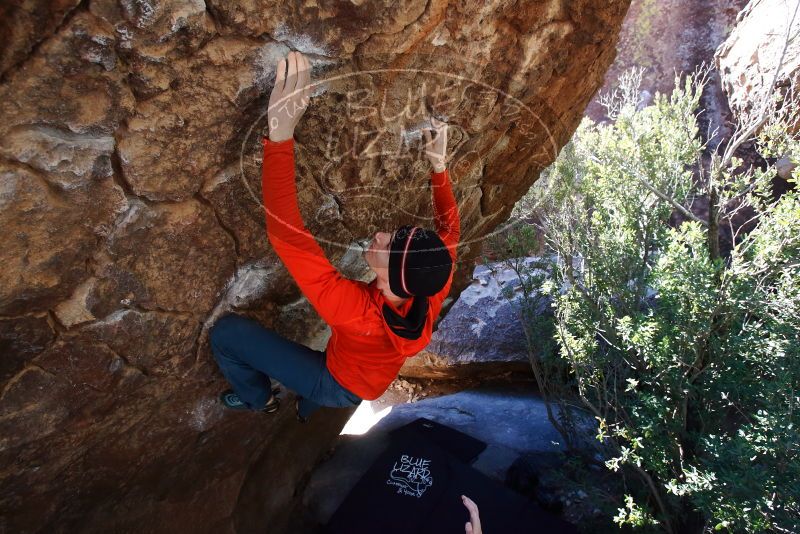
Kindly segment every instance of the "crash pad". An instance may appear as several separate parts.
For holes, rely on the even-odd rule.
[[[464,463],[470,464],[488,447],[486,443],[465,433],[430,419],[422,417],[389,432],[390,436],[412,430],[424,435],[426,439],[432,441]]]
[[[469,515],[461,500],[461,495],[469,496],[478,505],[484,533],[542,533],[557,532],[561,534],[576,532],[573,525],[545,511],[529,500],[484,475],[460,459],[467,456],[460,444],[454,447],[456,454],[445,448],[459,439],[431,439],[431,434],[440,437],[449,433],[442,430],[425,427],[423,421],[397,429],[390,434],[390,443],[353,488],[329,521],[325,531],[331,534],[462,534]],[[459,437],[451,433],[451,438]]]

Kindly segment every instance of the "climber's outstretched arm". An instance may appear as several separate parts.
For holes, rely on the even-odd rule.
[[[460,237],[460,221],[457,202],[452,191],[449,173],[446,167],[447,133],[447,124],[432,117],[431,122],[435,136],[431,136],[431,130],[425,129],[423,131],[425,138],[425,152],[433,168],[431,176],[435,224],[437,233],[447,247],[454,262],[456,261],[457,247]]]
[[[436,230],[449,252],[454,264],[457,257],[457,248],[460,238],[460,220],[457,203],[452,191],[449,173],[446,167],[447,155],[447,124],[431,117],[432,128],[423,130],[425,141],[425,153],[432,165],[431,182]],[[453,272],[444,286],[433,298],[435,302],[442,302],[449,294],[453,279]]]
[[[358,282],[345,278],[331,264],[314,238],[304,225],[297,201],[293,130],[309,102],[310,70],[308,60],[298,53],[291,52],[286,59],[279,62],[275,85],[270,100],[268,115],[270,129],[269,138],[262,139],[264,154],[262,173],[262,194],[266,217],[266,228],[268,239],[305,296],[323,319],[330,325],[342,324],[362,317],[369,304],[369,297],[366,289]]]
[[[437,233],[447,247],[455,263],[457,254],[457,247],[460,237],[460,220],[457,204],[452,190],[448,172],[446,168],[443,172],[431,172],[431,185],[433,192],[433,197],[435,224]]]

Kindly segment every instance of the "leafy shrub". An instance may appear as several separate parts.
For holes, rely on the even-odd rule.
[[[551,374],[544,386],[567,396],[562,386],[568,386],[598,421],[598,440],[612,451],[605,465],[640,482],[630,485],[615,521],[621,525],[678,532],[700,529],[795,532],[800,531],[800,414],[800,199],[794,190],[775,200],[769,192],[775,169],[744,169],[732,150],[714,151],[705,166],[698,164],[709,149],[700,141],[695,113],[707,78],[699,74],[677,79],[671,95],[656,95],[653,104],[642,108],[637,99],[637,72],[625,76],[622,89],[609,102],[614,122],[600,125],[586,119],[543,179],[533,187],[524,205],[534,207],[552,259],[549,279],[540,283],[540,290],[552,298],[555,319],[553,325],[559,356],[570,374]],[[765,106],[758,141],[765,157],[800,153],[797,139],[774,111]],[[744,209],[753,213],[755,224],[745,236],[731,226],[734,242],[729,255],[720,254],[719,227]],[[689,205],[700,197],[710,204],[705,219],[694,214]],[[686,222],[669,225],[677,212]]]

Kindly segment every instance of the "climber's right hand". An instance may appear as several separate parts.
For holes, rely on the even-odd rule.
[[[269,139],[274,142],[281,142],[292,138],[294,130],[310,101],[310,63],[300,52],[290,51],[286,58],[279,61],[277,65],[275,84],[269,99],[268,115]]]

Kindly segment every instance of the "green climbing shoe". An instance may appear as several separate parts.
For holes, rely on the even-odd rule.
[[[229,389],[220,394],[220,400],[226,408],[234,410],[249,410],[249,408],[233,390]],[[272,413],[278,410],[280,405],[280,399],[276,396],[281,389],[277,387],[272,389],[272,395],[264,407],[260,411],[267,413]]]

